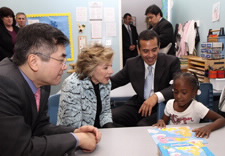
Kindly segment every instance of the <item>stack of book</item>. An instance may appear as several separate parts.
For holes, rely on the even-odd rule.
[[[190,127],[186,126],[182,127],[171,127],[160,129],[156,128],[148,129],[148,131],[157,145],[159,149],[159,155],[162,156],[214,156],[214,154],[204,145],[208,143],[207,142],[205,138],[199,138],[195,137],[195,133],[193,132],[192,131]]]

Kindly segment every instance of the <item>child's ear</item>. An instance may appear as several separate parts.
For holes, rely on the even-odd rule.
[[[201,90],[197,89],[195,89],[193,92],[193,97],[194,99],[197,95],[201,95],[197,93]]]

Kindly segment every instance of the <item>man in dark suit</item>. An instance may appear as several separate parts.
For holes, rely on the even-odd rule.
[[[173,27],[171,23],[165,19],[163,18],[163,14],[160,8],[156,5],[151,5],[146,9],[145,14],[147,17],[147,23],[148,21],[150,25],[149,29],[153,29],[159,35],[160,41],[160,52],[166,53],[171,55],[175,55],[174,39],[173,34]]]
[[[159,44],[160,46],[159,38],[156,32],[152,30],[146,30],[140,33],[138,43],[138,48],[140,56],[127,60],[125,67],[111,78],[112,84],[112,89],[125,85],[130,82],[136,94],[125,104],[112,110],[113,120],[116,123],[125,126],[144,126],[151,125],[156,123],[157,117],[156,112],[157,108],[157,104],[160,102],[166,101],[173,98],[172,88],[169,82],[172,80],[175,73],[180,71],[180,62],[178,58],[174,56],[161,53],[159,53]]]
[[[94,150],[98,142],[101,138],[101,134],[98,129],[92,126],[87,126],[76,129],[70,127],[56,126],[49,123],[49,118],[47,114],[48,104],[47,106],[50,89],[50,85],[56,85],[60,83],[63,71],[67,69],[66,62],[66,46],[69,42],[68,38],[59,30],[47,24],[36,23],[25,27],[18,33],[13,59],[7,58],[3,59],[0,63],[0,128],[0,156],[18,156],[22,155],[29,156],[53,156],[74,155],[74,150],[77,147],[90,152]]]
[[[123,49],[123,67],[125,64],[127,59],[133,57],[137,56],[138,55],[137,50],[137,46],[138,34],[136,28],[132,23],[132,18],[131,14],[127,13],[123,16],[124,24],[122,26],[122,33]]]

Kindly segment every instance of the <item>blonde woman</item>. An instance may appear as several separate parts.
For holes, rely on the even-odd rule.
[[[113,55],[113,51],[111,48],[107,48],[98,44],[93,45],[93,46],[83,49],[81,53],[79,54],[75,69],[77,71],[74,73],[65,80],[62,86],[61,93],[57,124],[60,125],[73,126],[74,128],[78,128],[84,125],[92,125],[96,127],[101,128],[113,127],[111,110],[110,105],[110,95],[111,85],[110,78],[113,73],[112,64]]]

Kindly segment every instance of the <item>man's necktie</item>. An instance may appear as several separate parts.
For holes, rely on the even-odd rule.
[[[128,31],[130,38],[130,43],[133,44],[132,33],[132,32],[129,24],[128,26]]]
[[[144,98],[147,99],[150,97],[150,93],[152,92],[153,85],[154,77],[152,73],[152,66],[148,66],[148,70],[149,72],[147,76],[145,81],[144,92]]]
[[[40,100],[41,92],[39,87],[36,93],[35,92],[36,103],[37,107],[37,111],[39,111],[40,107]]]

